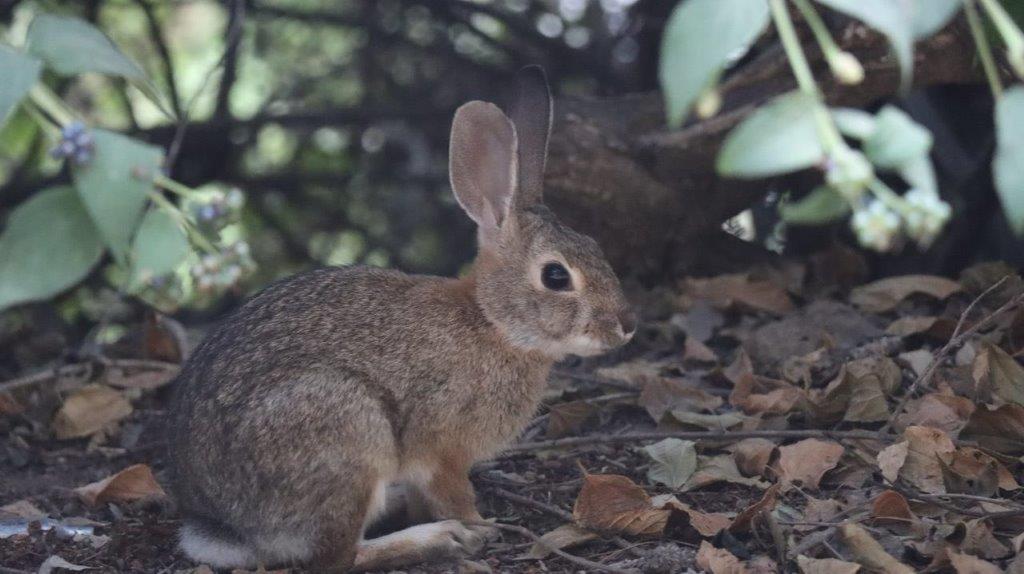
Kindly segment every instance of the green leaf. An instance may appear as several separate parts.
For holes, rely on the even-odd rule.
[[[869,138],[874,131],[876,124],[874,116],[867,112],[858,109],[850,108],[832,108],[830,112],[840,132],[845,136],[861,140]]]
[[[701,93],[713,84],[726,66],[743,54],[766,27],[770,17],[766,0],[686,0],[678,3],[669,19],[663,36],[659,69],[659,79],[665,95],[669,125],[675,127],[680,125]]]
[[[131,257],[133,262],[131,283],[133,287],[138,287],[149,278],[158,277],[174,271],[190,252],[190,246],[184,231],[173,218],[161,209],[151,209],[144,217],[133,240]]]
[[[901,70],[901,84],[904,89],[909,88],[913,69],[913,20],[911,16],[911,3],[891,0],[816,0],[820,3],[859,20],[887,37],[893,49]],[[931,0],[925,0],[930,4]]]
[[[930,158],[926,154],[910,160],[900,167],[900,174],[904,181],[912,187],[938,195],[938,187],[933,165]]]
[[[3,80],[0,84],[0,128],[2,128],[11,113],[38,79],[42,65],[40,61],[20,53],[8,47],[0,45],[0,76]]]
[[[795,202],[780,205],[779,212],[783,220],[790,224],[799,225],[818,225],[830,222],[844,217],[850,212],[850,207],[847,201],[843,199],[841,195],[829,187],[822,186],[816,188],[804,197]]]
[[[885,169],[896,169],[914,159],[928,154],[932,144],[932,135],[928,130],[913,120],[905,112],[888,104],[876,115],[875,130],[864,142],[863,149],[866,155],[875,166]]]
[[[675,438],[668,438],[643,448],[652,460],[648,473],[648,477],[651,481],[663,484],[675,489],[682,487],[696,470],[697,466],[697,455],[694,441],[686,441]]]
[[[78,283],[100,259],[103,251],[102,242],[80,199],[69,185],[42,190],[14,209],[0,238],[0,309],[27,302],[47,299]]]
[[[67,76],[89,72],[120,76],[130,81],[166,113],[166,108],[158,90],[142,69],[119,49],[114,42],[101,31],[83,19],[39,13],[32,21],[27,34],[28,51],[44,61],[49,68],[61,75]]]
[[[723,175],[745,178],[757,178],[787,173],[814,166],[823,160],[824,154],[812,111],[819,104],[813,97],[795,91],[780,96],[755,112],[729,134],[717,158],[717,170]]]
[[[996,110],[997,151],[993,164],[993,173],[997,191],[1002,204],[1004,213],[1011,227],[1017,236],[1024,236],[1024,131],[1020,130],[1024,123],[1024,87],[1014,86],[1004,92],[1004,96],[997,101]]]
[[[914,39],[918,40],[926,38],[941,30],[956,14],[962,6],[962,0],[915,0],[909,5],[913,12],[911,23]]]
[[[162,158],[162,153],[160,149],[110,131],[95,129],[94,133],[95,155],[88,165],[72,168],[74,184],[104,240],[120,263],[124,263],[131,238],[134,233]]]

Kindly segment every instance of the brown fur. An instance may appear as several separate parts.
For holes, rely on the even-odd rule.
[[[400,480],[418,489],[433,519],[479,520],[467,471],[474,462],[492,455],[517,435],[535,411],[552,362],[569,353],[595,353],[629,340],[621,327],[629,313],[617,280],[593,240],[564,228],[542,204],[515,201],[517,152],[514,128],[496,107],[474,102],[459,110],[453,131],[452,182],[461,204],[480,225],[480,252],[472,273],[462,280],[410,275],[367,267],[321,269],[278,282],[251,299],[204,340],[180,373],[171,437],[174,489],[190,529],[267,565],[310,560],[318,569],[343,571],[386,565],[392,567],[473,547],[470,535],[451,525],[360,543],[383,485]],[[540,269],[554,259],[572,271],[576,291],[550,292],[539,283]],[[224,558],[225,565],[247,566],[247,558]],[[486,146],[477,146],[479,134],[490,138]]]

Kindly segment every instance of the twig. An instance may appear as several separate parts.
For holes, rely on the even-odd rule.
[[[232,13],[237,14],[237,18],[233,18],[232,24],[227,33],[225,49],[218,60],[205,75],[199,87],[189,100],[179,119],[178,124],[175,129],[174,137],[168,149],[164,166],[166,172],[170,173],[181,149],[191,116],[201,96],[212,78],[235,50],[240,39],[244,21],[245,7],[245,0],[235,0],[233,4]]]
[[[616,435],[608,434],[571,437],[526,443],[509,446],[505,451],[506,455],[537,450],[582,446],[596,444],[606,444],[636,442],[669,438],[678,438],[688,440],[731,441],[749,438],[770,438],[791,439],[814,438],[831,438],[836,440],[853,439],[895,441],[898,437],[865,430],[833,431],[825,429],[804,429],[800,430],[711,431],[665,431],[628,433]]]
[[[0,574],[32,574],[31,572],[19,569],[12,568],[0,566]]]
[[[624,569],[606,565],[573,555],[559,549],[549,548],[553,553],[574,564],[589,571],[601,572],[605,572],[613,574],[639,574],[637,570],[631,569]],[[463,521],[465,524],[477,526],[496,528],[502,530],[516,533],[531,539],[535,542],[539,542],[541,537],[528,529],[520,526],[508,524],[479,520],[471,520],[469,521]]]
[[[909,499],[931,503],[942,508],[959,514],[976,518],[993,519],[1024,516],[1024,508],[1018,508],[1002,511],[995,511],[993,512],[964,509],[943,500],[944,495],[935,495],[929,494],[891,482],[887,481],[890,487]],[[1003,505],[1005,503],[999,500],[992,501]]]
[[[968,317],[978,304],[982,300],[1004,284],[1011,277],[1007,275],[992,285],[970,303],[961,315],[950,339],[934,356],[932,361],[921,375],[910,387],[896,406],[887,422],[879,430],[880,435],[887,433],[906,405],[920,388],[928,384],[939,366],[952,351],[959,346],[969,337],[990,323],[999,316],[1024,302],[1024,292],[1013,297],[993,312],[965,330],[964,326]]]
[[[172,109],[176,119],[180,119],[183,113],[178,92],[176,76],[168,44],[153,7],[148,0],[135,0],[135,2],[142,10],[146,19],[150,34],[162,63],[164,78],[167,88]]]
[[[54,379],[75,376],[79,376],[90,372],[91,368],[91,364],[87,363],[77,363],[69,365],[65,365],[48,369],[34,374],[20,377],[6,381],[0,383],[0,392],[7,392],[25,386],[37,384]]]

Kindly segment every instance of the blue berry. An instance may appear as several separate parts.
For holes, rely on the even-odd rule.
[[[94,138],[91,132],[87,131],[86,126],[80,122],[75,121],[64,127],[61,133],[61,139],[55,147],[49,151],[52,158],[59,159],[71,159],[76,165],[84,165],[90,162],[94,155]]]

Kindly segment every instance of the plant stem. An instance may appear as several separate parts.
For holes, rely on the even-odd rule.
[[[1003,88],[991,49],[978,13],[974,0],[965,0],[965,10],[970,29],[977,48],[979,57],[992,92],[997,99],[1002,96]]]
[[[772,18],[779,35],[789,62],[797,81],[800,91],[814,98],[817,103],[813,111],[819,133],[825,153],[830,155],[832,151],[841,146],[845,145],[823,102],[824,98],[815,81],[809,65],[801,46],[784,0],[769,0],[772,14]]]
[[[76,120],[75,116],[59,97],[51,90],[43,84],[38,83],[30,89],[30,98],[33,103],[41,109],[54,121],[62,127]]]
[[[194,196],[196,192],[195,190],[168,177],[162,173],[158,173],[153,179],[153,183],[159,187],[183,197],[188,198]]]
[[[868,186],[875,196],[893,210],[901,214],[905,214],[908,209],[907,202],[879,179],[874,178]]]
[[[824,22],[808,0],[792,0],[807,23],[824,54],[828,60],[841,51],[831,35],[827,27]]]
[[[216,253],[217,249],[213,245],[192,223],[184,213],[175,205],[160,193],[156,191],[151,191],[149,195],[152,201],[176,221],[186,232],[189,236],[191,240],[207,253]]]
[[[1010,61],[1019,76],[1024,77],[1024,34],[999,2],[995,0],[980,0],[982,5],[989,17],[993,22],[1006,45]]]

